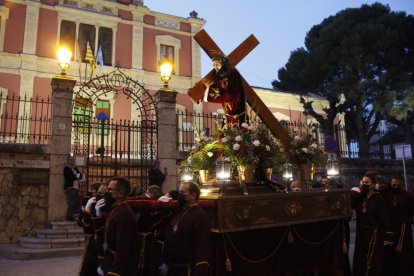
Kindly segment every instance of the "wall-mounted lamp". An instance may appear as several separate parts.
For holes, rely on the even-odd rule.
[[[162,80],[164,84],[164,88],[168,88],[168,82],[170,81],[173,67],[172,63],[165,59],[160,63],[160,67],[161,79]]]
[[[70,63],[72,55],[72,53],[69,49],[61,47],[61,48],[58,49],[57,54],[58,64],[61,69],[61,76],[62,76],[66,77],[68,68],[70,67]]]

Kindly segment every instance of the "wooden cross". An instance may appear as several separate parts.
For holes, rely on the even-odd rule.
[[[255,92],[242,76],[240,75],[246,99],[251,108],[254,110],[259,117],[276,137],[285,141],[288,137],[288,133],[273,115],[269,109],[257,95]],[[258,41],[253,34],[246,39],[240,45],[227,56],[229,60],[229,66],[233,68],[249,53],[260,43]],[[200,46],[207,54],[211,58],[217,53],[224,54],[204,29],[203,29],[194,36],[194,38]],[[203,81],[207,79],[212,79],[212,74],[215,72],[213,68],[202,80],[196,83],[193,87],[188,90],[188,94],[196,103],[203,99],[205,88]]]

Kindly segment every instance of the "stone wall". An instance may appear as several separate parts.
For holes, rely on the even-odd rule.
[[[14,145],[14,149],[7,147],[12,145],[1,145],[0,150],[0,243],[5,243],[16,242],[20,236],[31,235],[35,227],[44,227],[48,222],[48,198],[49,166],[48,155],[44,153],[44,147],[30,147],[28,144],[17,152],[18,145]],[[26,153],[19,153],[22,151]]]
[[[47,197],[47,192],[48,171],[23,171],[19,169],[0,169],[0,187],[1,191],[0,200],[0,243],[6,243],[15,242],[20,236],[29,235],[35,227],[45,226],[47,223],[47,210],[48,206]],[[37,179],[42,175],[44,179],[43,183],[33,184],[35,183],[26,183],[25,178],[28,180],[35,174]]]

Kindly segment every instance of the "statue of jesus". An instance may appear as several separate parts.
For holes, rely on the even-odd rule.
[[[212,59],[214,70],[212,80],[206,78],[203,82],[206,88],[204,96],[204,101],[207,102],[221,103],[225,113],[227,123],[233,124],[237,123],[239,126],[246,121],[245,93],[244,92],[240,74],[236,69],[229,66],[227,57],[221,54],[213,57]]]

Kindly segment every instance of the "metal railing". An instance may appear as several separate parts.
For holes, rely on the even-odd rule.
[[[195,128],[198,128],[200,132],[204,131],[211,136],[215,134],[218,125],[223,123],[223,115],[214,113],[198,113],[185,111],[177,112],[177,118],[178,150],[189,152],[195,143]],[[335,152],[338,157],[345,158],[359,158],[362,156],[367,156],[372,159],[391,159],[392,146],[392,140],[384,141],[383,137],[389,132],[378,132],[371,138],[368,153],[364,153],[360,150],[357,142],[349,139],[347,139],[346,130],[344,125],[335,125],[334,130],[333,137],[336,143],[336,148]],[[296,122],[284,121],[279,121],[285,129],[303,129],[310,126],[308,124],[300,121]],[[324,145],[326,137],[323,130],[319,124],[311,124],[314,128],[313,132],[319,144]],[[253,119],[260,122],[259,116],[253,116]]]
[[[51,116],[52,102],[50,98],[45,99],[37,95],[32,97],[18,95],[14,94],[8,95],[4,92],[0,92],[0,143],[12,143],[35,144],[47,144],[50,142],[51,130]]]

